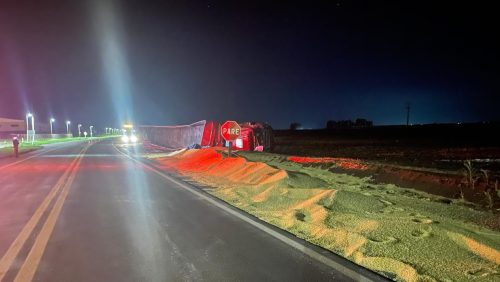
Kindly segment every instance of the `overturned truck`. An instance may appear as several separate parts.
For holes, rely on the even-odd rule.
[[[162,146],[171,149],[175,149],[203,147],[228,146],[227,142],[221,137],[221,123],[214,121],[207,121],[203,120],[188,125],[166,126],[154,126],[144,125],[137,127],[143,138],[154,144]],[[234,143],[235,149],[252,151],[256,150],[263,151],[271,151],[273,147],[274,143],[273,131],[271,126],[267,124],[258,122],[245,122],[240,124],[241,128],[241,136]]]

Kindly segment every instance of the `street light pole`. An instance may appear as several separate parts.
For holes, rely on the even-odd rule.
[[[80,138],[81,136],[81,128],[82,124],[78,124],[78,134]]]
[[[29,118],[31,118],[32,122],[32,143],[33,143],[35,138],[34,133],[35,135],[34,124],[34,117],[32,113],[28,113],[26,116],[26,141],[29,142]]]
[[[56,119],[52,118],[50,120],[50,132],[52,136],[53,134],[53,123],[55,120]]]
[[[92,139],[93,135],[93,126],[91,126],[89,127],[90,131],[90,136]]]
[[[34,115],[31,116],[32,122],[32,131],[33,135],[32,142],[33,144],[35,140],[35,124],[34,126],[35,122],[34,119]]]
[[[67,134],[69,135],[70,134],[69,130],[69,126],[71,122],[69,121],[66,122],[67,130]]]
[[[31,113],[27,113],[26,116],[26,141],[29,141],[29,118],[31,115]]]

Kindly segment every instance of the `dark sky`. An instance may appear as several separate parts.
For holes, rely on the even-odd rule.
[[[405,122],[405,102],[412,103],[412,123],[483,121],[500,119],[499,102],[498,18],[493,6],[472,1],[465,3],[434,1],[329,1],[324,3],[311,1],[294,2],[218,1],[0,1],[0,116],[22,118],[27,111],[33,111],[40,121],[54,116],[63,128],[63,120],[99,126],[117,126],[127,118],[137,123],[158,124],[188,123],[203,119],[223,120],[227,119],[267,121],[276,128],[283,128],[295,121],[306,127],[323,127],[328,119],[352,119],[363,116],[379,124],[400,124]]]

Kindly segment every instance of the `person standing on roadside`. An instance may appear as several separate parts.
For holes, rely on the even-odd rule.
[[[18,158],[19,150],[18,151],[19,147],[19,141],[17,137],[13,137],[13,140],[12,140],[14,152],[16,158]]]

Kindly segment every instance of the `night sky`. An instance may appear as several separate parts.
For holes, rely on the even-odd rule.
[[[464,4],[453,2],[436,7],[436,1],[396,1],[392,3],[377,1],[330,1],[326,4],[312,1],[293,2],[217,1],[73,1],[0,1],[0,117],[23,118],[27,111],[33,111],[39,120],[48,120],[51,115],[58,120],[60,129],[64,128],[63,120],[99,126],[118,126],[126,120],[144,124],[184,124],[203,119],[218,120],[226,119],[267,121],[276,128],[286,128],[292,122],[299,122],[305,127],[315,128],[324,127],[327,120],[366,118],[377,124],[405,124],[405,102],[412,104],[412,123],[457,122],[500,120],[498,18],[493,7],[471,1]]]

